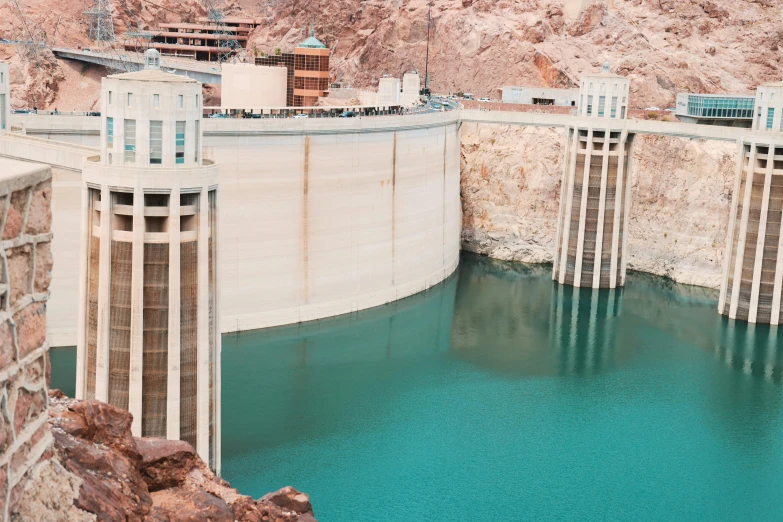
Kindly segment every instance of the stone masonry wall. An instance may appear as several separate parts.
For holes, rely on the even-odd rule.
[[[48,459],[51,455],[52,436],[47,424],[48,414],[48,400],[47,379],[49,370],[46,331],[46,302],[48,298],[52,265],[51,248],[51,170],[43,165],[40,170],[13,177],[3,177],[0,171],[0,351],[0,518],[4,521],[16,518],[31,469],[40,461]]]

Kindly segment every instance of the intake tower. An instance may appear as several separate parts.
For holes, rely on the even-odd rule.
[[[77,344],[77,398],[101,400],[130,411],[133,416],[133,434],[189,441],[213,470],[220,471],[220,342],[217,259],[218,167],[201,156],[202,85],[192,79],[160,71],[158,51],[148,50],[145,70],[109,76],[102,81],[100,155],[86,159],[83,170],[79,324]]]

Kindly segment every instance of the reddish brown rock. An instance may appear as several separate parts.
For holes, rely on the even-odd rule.
[[[117,407],[98,401],[86,401],[66,400],[65,408],[59,407],[57,413],[56,426],[69,435],[107,446],[133,461],[135,466],[141,459],[136,443],[131,433],[132,415],[128,412]]]
[[[18,392],[14,412],[14,430],[18,436],[30,420],[44,412],[47,405],[47,401],[44,389],[33,391],[29,391],[21,387]]]
[[[30,245],[23,245],[23,246],[7,249],[6,253],[8,265],[8,279],[10,282],[9,300],[12,307],[16,306],[20,299],[30,292],[30,285],[32,274],[32,253]]]
[[[185,482],[187,474],[201,462],[192,446],[184,441],[173,441],[160,438],[135,438],[142,459],[140,469],[143,477],[152,492],[180,486]]]
[[[97,521],[134,520],[142,520],[153,505],[146,484],[136,466],[137,462],[107,446],[68,434],[60,429],[54,427],[53,434],[57,451],[65,468],[83,481],[74,504],[78,508],[97,515]]]
[[[313,511],[308,495],[300,492],[290,486],[288,486],[263,496],[259,502],[270,503],[285,509],[299,513],[305,513]]]
[[[51,280],[51,273],[53,264],[50,241],[36,244],[35,259],[34,292],[44,292],[48,291]]]
[[[24,213],[28,195],[27,189],[15,192],[11,196],[11,203],[9,207],[2,236],[4,240],[16,238],[21,233],[23,225]]]
[[[15,358],[15,350],[13,342],[12,329],[10,322],[4,321],[0,323],[0,367],[6,368]]]
[[[38,302],[29,305],[20,310],[14,315],[14,319],[17,329],[17,339],[19,350],[19,355],[22,359],[35,350],[43,345],[46,340],[46,305],[42,302]]]
[[[170,522],[199,522],[207,520],[214,522],[234,522],[234,516],[230,508],[223,500],[196,487],[183,486],[159,491],[152,493],[154,505],[152,513],[152,520],[166,520]]]
[[[26,227],[26,232],[33,235],[37,234],[46,233],[50,231],[52,217],[51,210],[51,199],[52,193],[51,180],[48,180],[35,187],[31,200],[28,215]]]

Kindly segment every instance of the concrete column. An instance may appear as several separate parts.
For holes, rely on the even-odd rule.
[[[196,451],[205,462],[209,462],[209,413],[210,409],[209,396],[209,359],[208,308],[209,304],[208,267],[208,193],[206,188],[201,188],[199,201],[198,240],[198,307],[197,386],[197,426]]]
[[[573,201],[576,165],[579,146],[579,129],[575,127],[566,129],[567,134],[570,134],[569,141],[571,142],[570,159],[568,163],[568,175],[565,183],[561,188],[561,200],[563,197],[563,190],[566,194],[565,213],[561,216],[562,236],[560,243],[562,251],[560,261],[558,280],[560,284],[564,284],[566,275],[568,258],[568,246],[570,239],[570,223],[573,206]]]
[[[214,307],[214,355],[214,384],[215,432],[214,464],[216,473],[220,476],[221,468],[221,418],[221,391],[222,387],[221,374],[222,343],[219,311],[221,306],[219,276],[219,238],[218,234],[219,228],[219,192],[216,188],[213,214],[213,257]]]
[[[751,323],[755,323],[758,309],[759,294],[766,230],[773,165],[774,165],[774,147],[770,145],[768,155],[765,173],[763,195],[757,239],[751,295],[748,320]]]
[[[742,170],[745,158],[744,153],[744,144],[741,140],[737,140],[738,158],[732,201],[730,209],[729,223],[724,258],[723,274],[719,300],[718,312],[723,315],[725,307],[725,301],[727,293],[728,277],[731,264],[731,260],[734,253],[733,249],[734,247],[733,242],[736,223],[736,217],[741,180]],[[774,313],[774,301],[773,303],[773,315]]]
[[[585,355],[585,368],[586,372],[594,369],[595,363],[597,329],[598,313],[598,300],[599,292],[595,290],[591,290],[590,315],[588,331],[587,347],[587,351]]]
[[[594,288],[600,288],[600,281],[602,265],[603,236],[604,232],[605,204],[607,185],[610,143],[610,128],[605,129],[605,137],[603,149],[603,159],[601,175],[601,182],[599,200],[599,209],[596,236],[594,267],[592,286]]]
[[[561,179],[561,192],[560,197],[556,236],[557,240],[555,247],[552,275],[553,280],[556,280],[558,275],[558,268],[560,265],[560,258],[562,247],[564,212],[567,198],[564,192],[568,190],[569,162],[571,146],[570,129],[566,127],[563,146],[563,169]]]
[[[783,285],[783,221],[782,219],[777,253],[773,295],[772,307],[770,325],[779,325],[779,320],[781,304],[781,292]]]
[[[584,240],[586,210],[589,182],[589,176],[593,144],[593,128],[588,128],[587,145],[587,150],[585,156],[585,162],[583,174],[578,236],[577,249],[575,262],[574,287],[581,287],[581,275],[583,258]]]
[[[617,277],[617,266],[619,261],[618,256],[620,241],[619,230],[624,208],[622,195],[625,188],[624,183],[625,161],[625,148],[628,136],[627,130],[623,129],[620,136],[620,141],[618,147],[618,165],[617,169],[613,226],[611,250],[610,279],[610,288],[615,288],[618,286]]]
[[[630,211],[631,193],[630,189],[631,169],[631,163],[633,144],[633,134],[629,134],[626,139],[629,144],[627,154],[628,159],[627,164],[624,164],[625,170],[617,173],[623,175],[628,178],[623,197],[623,214],[622,219],[623,226],[622,249],[622,255],[617,258],[621,268],[621,280],[617,282],[617,286],[624,286],[625,280],[627,263],[624,261],[627,257],[629,232],[628,228]],[[623,144],[623,152],[625,149],[625,141]]]
[[[131,319],[129,381],[129,410],[133,415],[132,432],[134,436],[141,436],[142,432],[143,350],[143,313],[144,291],[144,237],[145,230],[144,209],[144,196],[140,181],[139,179],[134,192],[133,209],[132,275],[131,280]]]
[[[735,320],[739,302],[739,295],[740,291],[747,229],[747,224],[755,170],[756,152],[756,144],[754,141],[751,145],[750,159],[747,171],[743,204],[736,255],[735,267],[729,317]]]
[[[180,366],[181,314],[181,266],[180,259],[181,255],[180,210],[180,188],[178,182],[172,189],[169,201],[169,282],[168,333],[168,359],[166,437],[171,440],[178,440],[180,436]]]
[[[575,287],[572,292],[572,304],[570,330],[568,351],[567,370],[567,374],[573,374],[575,371],[578,341],[577,337],[578,331],[579,300],[581,291],[578,287]]]
[[[95,399],[104,402],[108,402],[110,319],[111,243],[111,196],[108,186],[103,185],[101,189],[100,243],[99,272],[98,316],[97,329],[96,370],[96,382]]]
[[[87,311],[89,307],[87,303],[88,295],[87,287],[89,267],[89,257],[91,237],[92,236],[91,217],[92,210],[89,199],[90,188],[82,183],[81,206],[82,213],[80,223],[81,241],[79,283],[79,300],[77,332],[77,358],[76,381],[76,399],[85,399],[86,378],[85,380],[87,358]]]

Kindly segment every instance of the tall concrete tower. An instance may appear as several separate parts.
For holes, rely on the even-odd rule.
[[[9,130],[10,122],[10,80],[8,63],[0,61],[0,133]]]
[[[629,201],[628,180],[630,153],[633,135],[627,134],[626,121],[629,82],[626,78],[610,73],[608,64],[604,64],[602,73],[584,76],[581,82],[578,115],[566,128],[565,156],[556,247],[553,270],[553,279],[561,283],[578,287],[613,288],[623,285],[625,279],[626,225]]]
[[[760,85],[756,95],[752,130],[738,141],[738,158],[724,262],[724,271],[719,302],[719,312],[731,318],[756,323],[780,324],[783,320],[781,313],[781,293],[783,278],[783,247],[781,229],[781,215],[783,211],[783,83]]]
[[[211,468],[220,471],[220,341],[217,261],[218,167],[201,156],[202,131],[201,127],[202,103],[201,84],[192,79],[160,71],[158,51],[148,50],[145,70],[109,76],[102,81],[101,108],[102,119],[100,155],[86,159],[83,170],[82,238],[77,369],[77,397],[102,400],[130,411],[134,417],[132,429],[135,436],[152,436],[189,441]]]

